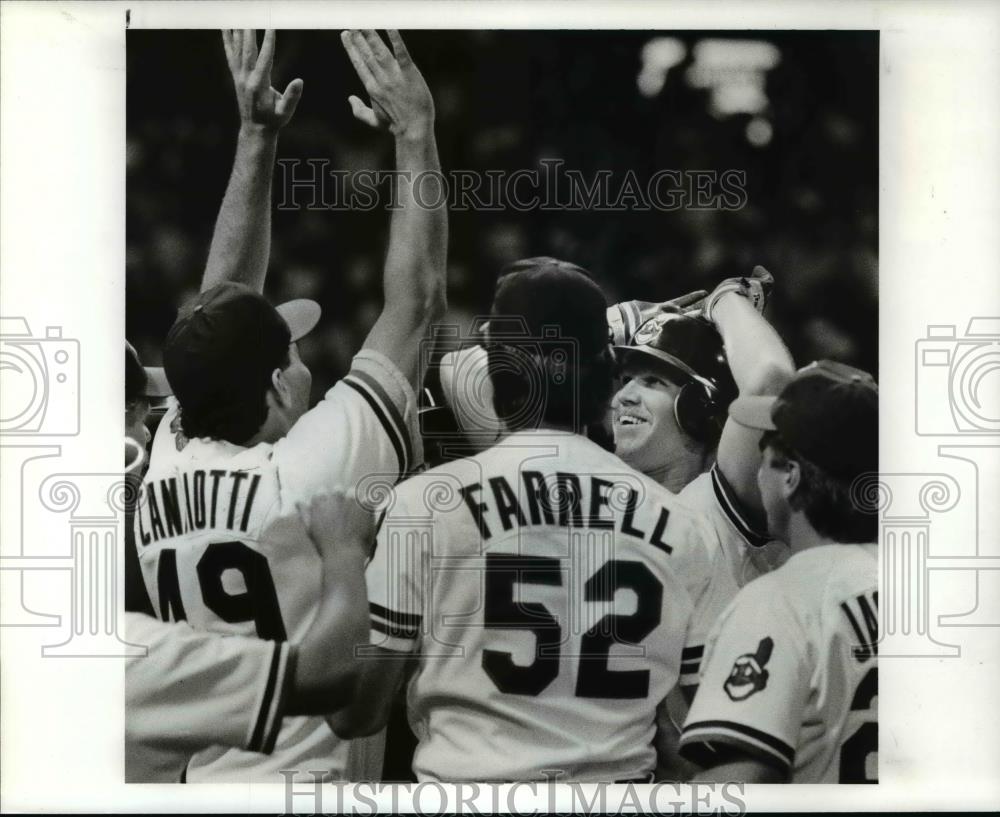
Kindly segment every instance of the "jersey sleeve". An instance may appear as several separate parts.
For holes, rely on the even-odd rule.
[[[732,600],[731,592],[719,571],[726,567],[713,562],[701,592],[694,599],[694,609],[689,624],[681,657],[680,684],[684,686],[698,686],[707,641],[712,630]]]
[[[183,622],[164,623],[143,614],[127,614],[127,631],[130,642],[147,648],[147,655],[130,657],[126,663],[126,732],[129,740],[166,749],[185,749],[193,751],[217,744],[264,753],[272,752],[281,726],[283,709],[294,680],[295,651],[293,645],[237,636],[225,636],[196,631]]]
[[[710,472],[714,496],[720,510],[728,521],[750,547],[759,548],[768,544],[773,538],[767,531],[766,519],[745,506],[739,498],[717,463],[715,463]]]
[[[387,357],[373,350],[363,349],[354,358],[349,373],[328,391],[320,403],[301,417],[274,447],[283,497],[292,501],[308,499],[317,492],[356,484],[370,477],[378,477],[394,483],[422,465],[423,455],[417,424],[416,397],[408,381]]]
[[[723,554],[722,545],[717,532],[700,513],[690,510],[685,516],[685,538],[689,541],[684,562],[677,566],[691,598],[693,607],[685,638],[685,644],[682,650],[679,683],[683,686],[697,686],[706,641],[713,627],[732,598],[719,579],[720,562]]]
[[[380,525],[374,551],[366,570],[366,577],[370,616],[370,644],[397,652],[412,652],[417,649],[424,626],[423,609],[424,599],[428,592],[430,535],[426,525],[407,514],[404,500],[400,497],[385,515]]]
[[[806,638],[787,603],[772,582],[760,580],[740,591],[714,630],[705,651],[700,683],[681,735],[681,754],[688,759],[709,766],[718,761],[720,750],[735,750],[787,771],[793,766],[803,714],[809,694],[811,673],[806,648]]]

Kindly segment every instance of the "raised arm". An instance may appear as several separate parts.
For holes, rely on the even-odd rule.
[[[757,266],[752,277],[741,279],[731,279],[719,285],[705,302],[705,314],[715,325],[721,334],[732,374],[741,396],[777,395],[795,371],[793,359],[778,334],[761,314],[773,279],[763,267]],[[744,427],[729,418],[725,424],[718,448],[717,461],[720,469],[741,502],[750,510],[763,510],[756,478],[761,456],[759,446],[760,432]]]
[[[370,108],[354,95],[349,100],[355,117],[373,128],[390,131],[395,139],[396,166],[394,200],[398,205],[391,215],[390,236],[383,278],[384,308],[363,346],[381,352],[395,363],[415,388],[419,388],[420,344],[431,324],[442,317],[446,308],[447,200],[434,134],[434,105],[429,89],[397,31],[388,30],[392,52],[374,30],[342,32],[342,43],[371,100]]]
[[[293,79],[282,94],[271,87],[271,73],[275,44],[275,31],[266,31],[259,55],[255,30],[223,30],[222,35],[228,65],[233,79],[240,119],[240,127],[234,164],[215,227],[201,287],[203,291],[225,281],[237,281],[262,293],[269,258],[271,229],[271,187],[279,130],[290,121],[302,93],[302,79]]]
[[[318,611],[309,629],[298,646],[294,682],[284,714],[326,714],[340,707],[353,693],[358,674],[355,646],[367,644],[369,639],[369,616],[364,567],[374,536],[373,514],[359,505],[351,492],[337,491],[313,499],[308,509],[300,509],[306,528],[322,562],[322,584]]]

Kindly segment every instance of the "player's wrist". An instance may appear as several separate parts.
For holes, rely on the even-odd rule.
[[[434,120],[432,115],[417,118],[397,128],[393,128],[393,133],[397,143],[422,145],[433,139],[434,131]]]
[[[242,119],[238,135],[238,139],[242,142],[269,144],[276,141],[280,127],[275,124],[262,123],[247,119]]]
[[[364,562],[367,558],[371,544],[360,537],[351,537],[335,541],[329,541],[321,542],[318,548],[322,562],[332,564],[343,565],[355,562]]]
[[[737,298],[742,298],[749,301],[748,295],[738,282],[728,282],[719,287],[709,295],[704,304],[703,311],[703,316],[714,324],[717,322],[717,310],[720,305],[728,301],[733,302]]]

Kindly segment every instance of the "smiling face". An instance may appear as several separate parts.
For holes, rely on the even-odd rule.
[[[660,369],[645,365],[633,357],[624,364],[622,371],[622,383],[612,402],[612,420],[617,454],[627,463],[641,472],[648,473],[664,467],[669,462],[671,454],[685,445],[684,434],[678,426],[674,414],[674,403],[680,390]]]

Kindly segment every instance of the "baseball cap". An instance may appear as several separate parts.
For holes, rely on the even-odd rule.
[[[526,330],[532,338],[545,338],[553,328],[558,331],[557,337],[575,339],[584,357],[605,348],[608,342],[607,303],[603,292],[584,269],[574,264],[549,257],[535,257],[521,260],[508,265],[498,279],[489,326],[491,339],[503,334],[505,342],[516,343],[516,339],[505,337],[509,330],[515,335]]]
[[[730,400],[736,395],[737,390],[730,371],[721,336],[710,322],[700,317],[685,315],[678,309],[672,307],[646,321],[636,330],[631,345],[615,345],[614,350],[620,363],[636,362],[663,372],[674,381],[696,380],[717,390]]]
[[[289,344],[307,334],[318,322],[321,312],[318,303],[305,299],[293,300],[275,308],[261,294],[242,284],[227,282],[202,292],[192,303],[183,309],[168,334],[163,351],[165,375],[183,409],[191,409],[240,398],[266,384],[275,368],[280,368],[286,357]]]
[[[135,347],[126,340],[125,347],[125,372],[126,376],[125,399],[129,403],[141,397],[155,399],[170,396],[172,392],[162,367],[142,367]]]
[[[878,471],[878,391],[876,383],[870,374],[845,364],[824,360],[810,364],[797,372],[777,397],[765,396],[740,397],[730,405],[729,414],[737,422],[750,428],[778,431],[785,443],[814,464],[836,477],[850,480],[863,473]]]

